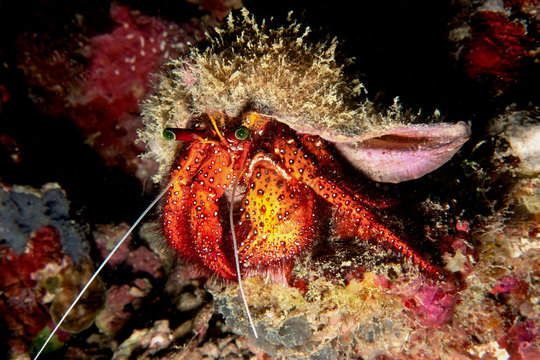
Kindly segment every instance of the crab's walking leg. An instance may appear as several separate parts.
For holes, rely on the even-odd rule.
[[[223,248],[222,229],[218,215],[218,201],[231,180],[231,162],[218,144],[210,142],[195,142],[179,160],[176,168],[170,176],[175,177],[179,171],[181,175],[171,184],[163,211],[163,228],[169,242],[180,254],[210,269],[222,277],[227,278],[234,278],[236,273],[233,267],[229,262]]]
[[[193,247],[191,240],[187,235],[187,229],[189,229],[188,212],[189,207],[188,202],[189,192],[194,176],[198,172],[203,159],[207,156],[207,145],[202,143],[197,142],[192,144],[178,161],[175,168],[171,173],[171,178],[177,177],[177,179],[170,184],[166,197],[166,202],[163,209],[163,229],[169,243],[182,255],[192,260],[200,260],[192,251]]]
[[[236,278],[236,271],[224,246],[223,231],[218,214],[219,210],[218,201],[223,195],[227,187],[231,185],[233,178],[232,163],[224,151],[218,151],[205,160],[192,185],[190,203],[191,207],[190,215],[194,240],[194,249],[207,267],[217,274],[224,278],[232,279]]]
[[[337,160],[325,147],[324,141],[317,136],[311,135],[302,135],[299,140],[302,148],[304,150],[302,155],[304,160],[307,159],[316,160],[319,169],[329,170],[331,174],[325,174],[328,178],[339,177],[342,172],[342,169]],[[354,199],[372,207],[385,208],[392,206],[394,204],[387,199],[372,199],[353,191],[352,189],[348,188],[348,192],[354,196]],[[305,157],[308,153],[312,155],[312,156]],[[347,185],[339,184],[342,188]]]
[[[375,214],[365,208],[365,204],[348,189],[337,182],[339,174],[332,176],[323,176],[319,168],[310,154],[303,150],[299,143],[284,136],[279,136],[274,143],[276,154],[281,157],[283,166],[290,176],[312,188],[318,194],[352,219],[358,225],[357,234],[361,236],[366,233],[376,237],[378,241],[384,241],[391,247],[410,259],[422,269],[433,275],[439,275],[439,270],[403,241],[391,230],[382,224]]]

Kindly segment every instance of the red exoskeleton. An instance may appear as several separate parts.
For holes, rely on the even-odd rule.
[[[332,207],[336,218],[332,221],[335,233],[376,240],[409,258],[422,269],[433,275],[438,274],[438,270],[379,220],[372,209],[376,207],[386,207],[386,202],[366,198],[353,190],[350,180],[345,178],[338,162],[331,153],[329,144],[318,136],[299,134],[272,118],[253,111],[237,119],[227,119],[220,115],[204,115],[207,125],[206,130],[165,129],[165,134],[172,138],[178,133],[178,140],[189,140],[193,141],[179,157],[171,174],[173,181],[166,195],[166,204],[163,209],[163,228],[168,241],[180,254],[222,278],[233,279],[237,277],[232,237],[236,236],[238,243],[238,259],[242,275],[260,269],[289,263],[313,242],[325,220],[318,217],[320,207]],[[235,125],[231,128],[217,126],[217,121]],[[237,189],[233,199],[232,190],[236,185]],[[230,222],[229,209],[233,209]]]

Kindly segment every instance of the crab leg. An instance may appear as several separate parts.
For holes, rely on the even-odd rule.
[[[182,255],[192,260],[199,260],[197,256],[192,252],[192,246],[190,241],[184,241],[189,225],[187,213],[188,206],[188,196],[191,184],[195,175],[198,171],[205,155],[205,144],[197,142],[191,145],[183,156],[179,159],[175,169],[171,173],[172,178],[179,176],[176,180],[170,184],[166,197],[166,202],[163,209],[163,226],[164,232],[170,244]]]
[[[282,165],[290,176],[307,185],[323,198],[351,218],[358,227],[356,231],[357,235],[362,236],[366,233],[377,237],[380,242],[384,241],[397,251],[410,259],[422,269],[433,275],[439,275],[439,270],[403,241],[391,230],[382,224],[375,214],[366,209],[364,202],[357,197],[347,188],[337,183],[339,173],[329,177],[324,177],[309,153],[305,152],[297,142],[280,135],[274,142],[275,153],[281,158]],[[327,152],[321,148],[319,152]]]
[[[218,214],[219,209],[218,202],[228,186],[232,183],[233,179],[232,163],[224,151],[219,151],[214,156],[210,157],[204,162],[191,187],[191,197],[190,201],[191,205],[190,215],[194,240],[194,249],[207,267],[217,274],[224,278],[232,279],[236,278],[236,271],[231,263],[224,247],[225,243],[223,240],[223,231]]]
[[[316,158],[319,168],[323,168],[327,167],[334,170],[335,174],[330,174],[328,177],[338,176],[342,170],[339,163],[329,151],[325,147],[323,140],[316,136],[310,135],[302,135],[299,140],[305,155],[306,152],[312,155],[311,159]],[[382,208],[387,208],[394,204],[388,199],[379,200],[381,199],[372,199],[357,193],[348,188],[349,193],[353,195],[356,200],[373,207]],[[345,184],[340,184],[340,188],[346,186]]]
[[[225,278],[234,278],[236,273],[232,265],[226,260],[225,251],[222,247],[222,229],[218,215],[218,201],[232,180],[232,164],[225,151],[217,142],[197,142],[189,147],[184,156],[179,159],[176,169],[172,172],[171,176],[175,177],[177,173],[181,173],[178,179],[171,184],[163,211],[163,228],[169,242],[180,254],[210,269],[217,274]]]

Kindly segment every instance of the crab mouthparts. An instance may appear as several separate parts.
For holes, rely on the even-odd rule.
[[[232,192],[233,182],[231,182],[230,186],[229,184],[223,195],[225,197],[227,201],[229,206],[234,206],[241,202],[241,201],[244,197],[246,194],[248,188],[247,185],[243,184],[238,184],[234,194],[234,198],[231,196],[233,196]]]

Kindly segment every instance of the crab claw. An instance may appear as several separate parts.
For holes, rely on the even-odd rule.
[[[349,162],[374,181],[396,183],[419,178],[428,173],[440,167],[450,159],[470,137],[470,128],[464,121],[453,124],[444,123],[425,125],[409,125],[366,135],[354,143],[336,143],[336,147]]]

